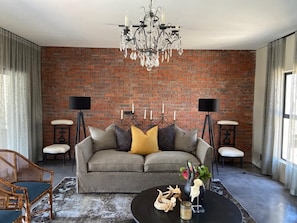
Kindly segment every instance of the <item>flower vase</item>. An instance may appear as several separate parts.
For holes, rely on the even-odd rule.
[[[205,185],[204,184],[201,186],[200,187],[199,202],[200,205],[204,206],[204,199],[206,191]]]
[[[203,206],[204,204],[205,187],[203,184],[201,187],[200,185],[200,192],[199,196],[195,198],[192,204],[192,209],[193,213],[205,213],[205,210]]]
[[[190,201],[190,197],[191,187],[193,185],[193,181],[189,180],[187,180],[186,184],[184,186],[184,193],[186,197],[186,200]]]
[[[194,184],[195,172],[195,171],[191,163],[189,162],[187,162],[187,181],[184,187],[184,192],[186,196],[187,200],[191,201],[190,200],[190,196],[191,188]]]

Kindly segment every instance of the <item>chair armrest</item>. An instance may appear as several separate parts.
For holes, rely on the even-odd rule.
[[[75,148],[76,162],[77,173],[85,174],[88,172],[88,168],[87,164],[89,160],[93,154],[93,142],[90,136],[89,136],[83,140],[77,144],[76,144]]]
[[[199,137],[198,138],[198,139],[196,151],[196,155],[199,159],[201,163],[202,164],[206,166],[210,171],[212,168],[212,163],[213,157],[212,159],[213,149],[209,144]]]
[[[14,194],[15,193],[16,193],[22,196],[23,202],[24,200],[26,207],[29,203],[29,198],[28,191],[26,187],[22,187],[11,183],[1,178],[0,179],[0,189],[7,191]]]
[[[23,200],[25,200],[24,195],[24,194],[6,190],[4,188],[0,187],[0,209],[3,210],[22,210],[23,206]]]
[[[20,195],[20,193],[25,194],[26,194],[27,190],[27,188],[16,185],[2,178],[0,178],[0,188],[5,189],[3,190],[9,191],[13,193],[18,192]]]
[[[53,185],[54,171],[49,169],[44,168],[38,165],[24,157],[19,154],[20,158],[26,163],[19,164],[18,167],[17,177],[17,181],[31,181],[46,182],[51,184],[52,185]]]
[[[1,178],[0,179],[0,203],[2,202],[1,199],[1,190],[3,191],[7,191],[12,195],[15,200],[12,202],[17,202],[12,205],[21,205],[19,210],[20,210],[24,209],[26,214],[22,216],[22,222],[30,222],[30,209],[31,205],[29,199],[29,195],[28,190],[26,187],[22,187],[11,183]],[[18,199],[22,199],[20,203]],[[1,203],[0,206],[1,208]]]

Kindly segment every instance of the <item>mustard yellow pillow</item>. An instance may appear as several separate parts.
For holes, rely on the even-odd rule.
[[[140,129],[134,126],[131,126],[132,141],[130,153],[143,155],[147,155],[151,153],[159,152],[158,141],[158,126],[156,126],[150,129],[145,133]]]

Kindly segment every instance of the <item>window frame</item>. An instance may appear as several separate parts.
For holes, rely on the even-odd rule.
[[[288,88],[287,84],[288,84],[287,82],[289,75],[293,75],[293,72],[291,71],[287,72],[284,72],[285,78],[284,76],[284,81],[283,102],[283,113],[282,120],[283,118],[282,129],[282,141],[281,158],[282,160],[286,160],[286,150],[288,149],[287,142],[285,140],[287,134],[285,134],[285,121],[290,119],[290,114],[287,114],[286,111],[287,111],[286,107],[287,105],[288,107],[286,98],[287,94],[287,88]]]

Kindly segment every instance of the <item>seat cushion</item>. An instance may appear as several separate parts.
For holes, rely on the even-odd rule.
[[[117,146],[116,141],[115,130],[115,126],[114,124],[110,124],[105,130],[102,130],[98,128],[89,126],[89,129],[90,133],[93,143],[93,148],[94,152],[99,150],[110,149],[115,149]]]
[[[227,120],[221,120],[216,123],[219,125],[238,125],[239,123],[237,121]]]
[[[0,223],[16,222],[14,221],[17,220],[22,214],[22,212],[21,211],[11,210],[0,210]]]
[[[96,152],[95,152],[88,162],[88,171],[95,172],[101,171],[102,172],[143,172],[143,168],[144,160],[143,156],[136,154],[131,154],[123,151],[111,150],[101,150]]]
[[[51,121],[51,125],[73,125],[73,121],[72,120],[60,119],[58,120],[53,120]]]
[[[192,162],[195,166],[200,164],[200,163],[197,158],[193,155],[187,152],[179,151],[160,151],[162,152],[150,154],[145,157],[144,167],[144,171],[147,172],[179,172],[180,167],[185,166],[188,160]]]
[[[158,145],[158,126],[155,126],[148,130],[145,133],[140,129],[134,126],[131,126],[132,139],[131,150],[128,152],[130,153],[142,155],[147,155],[153,153],[159,152],[160,151]]]
[[[198,131],[197,129],[190,131],[186,131],[176,126],[175,129],[175,150],[179,150],[193,153],[196,149],[197,143],[197,135]]]
[[[244,152],[236,148],[232,147],[220,147],[218,150],[219,154],[224,157],[244,157]]]
[[[65,153],[70,150],[70,146],[66,144],[53,144],[48,146],[47,146],[43,149],[43,153],[54,154]]]
[[[18,182],[14,183],[15,185],[23,187],[26,187],[28,191],[29,197],[29,201],[31,202],[33,201],[40,195],[50,188],[52,186],[48,183],[44,182],[35,182],[27,181],[25,182]]]

